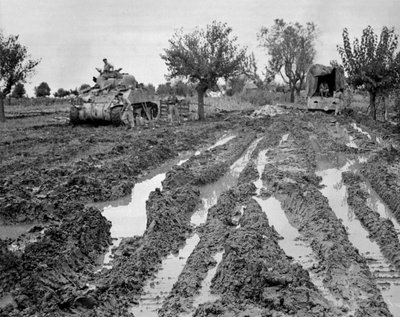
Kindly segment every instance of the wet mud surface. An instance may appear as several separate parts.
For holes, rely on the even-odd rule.
[[[400,205],[400,167],[399,145],[390,126],[378,125],[356,114],[349,117],[293,110],[274,116],[252,116],[248,113],[225,113],[204,122],[192,122],[177,126],[160,125],[133,131],[110,127],[72,127],[64,124],[14,130],[1,139],[0,190],[0,316],[400,316],[400,246],[399,237]],[[122,233],[110,214],[114,209],[106,209],[107,204],[118,206],[118,199],[131,196],[127,212],[138,213],[130,231],[128,223]],[[370,203],[371,197],[385,205],[388,215],[377,212]],[[140,202],[134,193],[147,179],[150,184]],[[110,264],[103,263],[105,253]],[[201,212],[201,219],[193,220]]]

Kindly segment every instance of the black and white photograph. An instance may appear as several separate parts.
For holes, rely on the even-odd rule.
[[[400,317],[400,0],[342,0],[333,1],[309,0],[147,0],[0,0],[0,317]]]

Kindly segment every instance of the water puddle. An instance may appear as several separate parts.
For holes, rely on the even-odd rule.
[[[351,126],[356,130],[361,133],[365,135],[371,140],[372,140],[372,139],[371,135],[367,132],[363,131],[360,127],[358,127],[356,123],[352,123]]]
[[[267,157],[267,153],[269,150],[270,149],[266,149],[260,151],[257,158],[256,165],[259,177],[254,183],[257,189],[257,195],[259,195],[262,187],[263,187],[263,183],[261,177],[264,170],[264,166],[270,161]]]
[[[229,136],[224,135],[223,137],[218,140],[215,144],[207,148],[207,150],[210,150],[218,146],[224,145],[224,144],[237,137],[234,135],[227,135]]]
[[[105,267],[110,267],[111,253],[112,248],[118,247],[122,239],[125,238],[135,236],[141,236],[145,232],[147,223],[146,204],[149,194],[157,188],[162,188],[161,184],[165,177],[166,173],[160,173],[151,178],[135,184],[128,202],[126,198],[122,199],[115,203],[103,208],[103,216],[112,222],[110,232],[113,239],[113,244],[105,255],[104,262]]]
[[[382,200],[369,183],[365,183],[367,184],[363,184],[362,188],[366,191],[368,192],[369,196],[366,202],[367,206],[376,212],[379,213],[380,217],[387,219],[390,219],[394,226],[394,227],[398,234],[400,234],[400,226],[393,214],[389,208]]]
[[[263,198],[254,196],[254,198],[258,203],[267,216],[270,226],[276,230],[282,238],[278,243],[285,253],[293,258],[294,262],[299,264],[308,271],[312,282],[319,290],[327,301],[339,308],[343,307],[344,303],[340,300],[336,299],[330,291],[324,286],[323,281],[324,277],[313,272],[313,268],[318,266],[318,262],[313,254],[311,247],[303,241],[297,229],[291,225],[279,201],[275,197]],[[265,165],[268,161],[266,154],[269,150],[267,149],[260,152],[257,158],[257,168],[259,175],[259,179],[254,182],[257,188],[258,194],[263,186],[261,179],[261,176]],[[287,135],[283,143],[287,140]]]
[[[345,140],[346,144],[346,146],[353,148],[358,148],[357,144],[354,141],[354,137],[351,136],[346,128],[343,128],[337,121],[336,124],[336,132],[339,137]]]
[[[282,208],[280,203],[276,198],[272,197],[265,199],[257,197],[254,197],[263,210],[267,215],[270,226],[276,230],[283,239],[278,241],[279,246],[284,250],[285,254],[292,257],[295,263],[299,264],[308,271],[312,283],[317,287],[324,298],[336,307],[340,308],[344,306],[344,302],[336,298],[324,285],[323,281],[324,277],[313,272],[313,268],[318,267],[318,262],[313,254],[311,247],[303,241],[297,229],[291,225]]]
[[[289,132],[288,134],[284,134],[281,139],[279,143],[279,147],[280,146],[285,142],[286,142],[289,136]]]
[[[9,305],[17,306],[16,302],[14,300],[13,296],[11,294],[7,293],[6,293],[2,296],[4,297],[0,297],[0,308],[4,308]]]
[[[214,256],[214,260],[217,262],[215,266],[209,270],[206,277],[203,281],[201,287],[200,293],[194,300],[193,306],[194,310],[200,305],[207,302],[212,302],[218,300],[220,297],[217,295],[211,293],[211,282],[215,275],[217,270],[218,266],[222,260],[224,252],[225,251],[217,252]]]
[[[161,166],[150,173],[140,182],[136,183],[132,190],[131,195],[122,198],[114,201],[108,202],[89,204],[103,210],[102,214],[112,223],[110,231],[113,242],[106,253],[98,260],[103,265],[96,271],[100,271],[103,267],[108,269],[112,268],[111,262],[112,260],[112,249],[118,247],[123,238],[137,236],[142,236],[146,229],[147,222],[146,203],[151,192],[158,188],[162,189],[162,182],[165,178],[167,171],[171,169],[173,165],[180,165],[187,161],[192,154],[188,152],[179,158]]]
[[[319,170],[315,173],[322,178],[322,184],[327,187],[321,189],[321,193],[328,198],[329,204],[332,209],[338,218],[340,218],[348,233],[348,237],[350,241],[360,252],[367,259],[370,270],[375,276],[380,271],[388,272],[393,272],[391,265],[384,259],[376,242],[369,239],[369,233],[355,216],[353,211],[349,207],[347,203],[347,194],[346,187],[343,183],[342,178],[342,172],[347,171],[357,171],[359,161],[353,161],[347,160],[345,164],[337,166],[337,161],[333,162],[326,159],[320,159]],[[384,299],[388,305],[390,310],[394,316],[400,316],[400,287],[400,279],[397,273],[393,274],[390,273],[390,282],[386,281],[382,284],[378,276],[376,281]],[[377,194],[374,198],[379,206],[383,204]],[[330,164],[329,168],[325,167]],[[383,212],[381,215],[384,216]]]
[[[235,162],[231,166],[229,170],[225,175],[215,182],[201,187],[200,190],[201,205],[197,208],[191,218],[191,224],[197,226],[202,224],[206,221],[209,208],[216,204],[219,196],[225,191],[226,191],[235,185],[240,174],[249,161],[251,155],[254,150],[260,139],[258,139],[253,142],[241,157]]]
[[[4,240],[9,239],[14,240],[21,236],[23,234],[28,233],[28,231],[36,225],[41,225],[40,224],[33,224],[27,224],[7,225],[0,225],[0,239]]]
[[[225,144],[236,137],[235,135],[223,135],[221,138],[216,141],[216,143],[211,146],[207,147],[206,150],[210,150],[218,146]],[[197,150],[194,154],[196,156],[200,155],[202,152],[201,150]]]
[[[162,262],[161,268],[156,277],[147,283],[137,306],[132,307],[131,312],[138,316],[142,315],[149,316],[157,316],[157,311],[162,305],[162,303],[171,290],[173,285],[177,280],[189,256],[196,246],[199,241],[199,237],[197,234],[187,239],[178,256],[170,255],[167,259]],[[191,223],[197,226],[206,221],[208,209],[217,203],[218,198],[220,194],[236,184],[238,178],[241,172],[250,160],[250,156],[260,139],[252,143],[244,153],[230,168],[229,172],[212,184],[207,185],[200,187],[200,198],[202,202],[201,206],[197,209],[191,219]],[[197,300],[202,302],[212,297],[208,285],[215,273],[211,269],[204,283],[204,287],[201,294]],[[231,137],[226,137],[224,144],[233,138]],[[217,256],[216,260],[219,264],[219,259],[222,254]],[[219,146],[222,141],[220,140]]]
[[[161,307],[164,299],[168,296],[173,286],[176,282],[186,263],[187,259],[195,248],[200,239],[198,235],[196,234],[187,239],[184,247],[180,249],[178,254],[172,254],[162,261],[161,267],[155,278],[148,281],[145,286],[142,295],[139,300],[139,304],[131,307],[130,312],[137,316],[155,317],[158,316],[158,311]]]
[[[232,222],[237,224],[236,227],[236,229],[240,228],[240,223],[239,225],[240,218],[243,216],[244,212],[244,208],[246,207],[242,206],[241,206],[237,214],[232,218]]]

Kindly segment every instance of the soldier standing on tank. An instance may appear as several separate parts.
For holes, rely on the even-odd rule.
[[[108,62],[106,58],[104,58],[103,61],[104,63],[103,70],[102,74],[104,78],[108,78],[111,77],[114,71],[114,66]]]

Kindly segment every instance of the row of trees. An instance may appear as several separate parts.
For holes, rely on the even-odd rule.
[[[207,89],[214,89],[221,78],[234,85],[234,80],[244,74],[258,85],[271,81],[279,74],[290,89],[292,103],[295,92],[299,93],[303,85],[308,67],[313,63],[316,54],[315,45],[317,30],[316,25],[310,22],[304,26],[298,23],[287,23],[282,19],[276,19],[270,28],[261,28],[258,37],[259,44],[264,48],[270,60],[265,68],[263,81],[258,74],[254,54],[248,54],[246,47],[241,47],[237,42],[237,37],[232,34],[232,28],[225,23],[214,21],[204,29],[196,28],[192,33],[184,33],[182,29],[176,32],[169,41],[169,45],[161,56],[167,66],[168,72],[166,79],[170,81],[175,78],[187,80],[187,85],[183,81],[178,85],[174,85],[174,89],[183,90],[176,93],[190,94],[195,90],[198,96],[199,119],[204,119],[204,96]],[[400,54],[397,50],[398,44],[398,35],[391,29],[384,27],[379,38],[369,25],[363,32],[360,40],[356,39],[351,44],[347,28],[343,32],[343,46],[337,45],[348,83],[355,88],[363,87],[369,92],[372,118],[376,118],[375,100],[377,95],[384,94],[400,87]],[[4,107],[3,100],[15,84],[24,82],[40,61],[30,59],[25,47],[18,43],[18,36],[4,37],[0,32],[0,120],[4,119]],[[50,95],[50,89],[45,82],[35,88],[36,95]],[[171,87],[167,84],[157,87],[157,93],[170,92]],[[56,94],[60,96],[65,95],[67,91],[59,89]],[[151,85],[150,89],[156,89]]]
[[[165,61],[169,71],[168,78],[183,76],[191,82],[196,83],[199,107],[199,117],[203,119],[203,97],[206,89],[213,88],[219,78],[237,78],[239,74],[246,74],[257,83],[256,68],[253,55],[248,56],[245,48],[240,48],[236,43],[237,37],[230,37],[232,29],[223,23],[214,22],[204,30],[197,30],[189,34],[176,33],[169,42],[169,46],[161,56]],[[400,54],[397,50],[398,46],[398,37],[393,28],[384,27],[379,37],[374,32],[371,25],[364,29],[360,40],[356,39],[350,44],[348,29],[343,29],[343,46],[338,45],[337,49],[341,57],[348,84],[357,89],[362,88],[368,91],[370,96],[370,114],[376,120],[376,110],[375,103],[377,95],[386,95],[396,89],[400,89]],[[294,95],[295,91],[299,94],[304,82],[307,70],[313,64],[316,53],[315,46],[317,31],[316,25],[310,22],[304,26],[298,23],[287,23],[281,19],[276,19],[272,27],[268,28],[263,27],[258,35],[259,44],[264,47],[269,57],[269,62],[265,69],[265,81],[271,81],[278,73],[290,89],[291,96],[290,100],[294,103]]]
[[[79,89],[79,91],[77,88],[73,89],[67,90],[63,88],[59,88],[53,95],[60,98],[66,97],[72,95],[78,96],[80,91],[90,88],[90,85],[86,84],[82,84]],[[35,96],[38,97],[46,97],[51,95],[51,90],[49,86],[46,82],[42,82],[40,85],[34,88]],[[11,97],[16,98],[21,98],[26,96],[26,91],[23,83],[19,82],[15,84],[14,88],[11,93]]]

